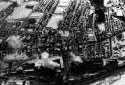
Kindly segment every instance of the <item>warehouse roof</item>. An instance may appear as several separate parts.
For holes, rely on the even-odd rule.
[[[4,10],[11,4],[13,3],[10,2],[0,2],[0,13],[3,9]]]
[[[48,21],[47,27],[52,27],[53,29],[57,29],[58,27],[58,25],[59,21],[63,19],[63,15],[53,15],[49,22]]]

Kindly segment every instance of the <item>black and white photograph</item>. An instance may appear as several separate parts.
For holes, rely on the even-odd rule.
[[[0,85],[125,85],[125,0],[0,0]]]

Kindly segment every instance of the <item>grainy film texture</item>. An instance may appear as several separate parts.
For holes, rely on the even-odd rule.
[[[3,85],[125,85],[125,0],[0,0],[0,84]]]

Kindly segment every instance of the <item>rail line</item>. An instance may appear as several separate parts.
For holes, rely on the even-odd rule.
[[[0,21],[2,21],[13,12],[13,10],[15,7],[15,3],[13,3],[4,10],[0,12]]]

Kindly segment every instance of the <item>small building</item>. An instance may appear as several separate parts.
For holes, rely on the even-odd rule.
[[[49,22],[48,21],[47,27],[52,27],[50,28],[57,29],[58,28],[58,24],[60,20],[63,20],[63,15],[53,15]]]

